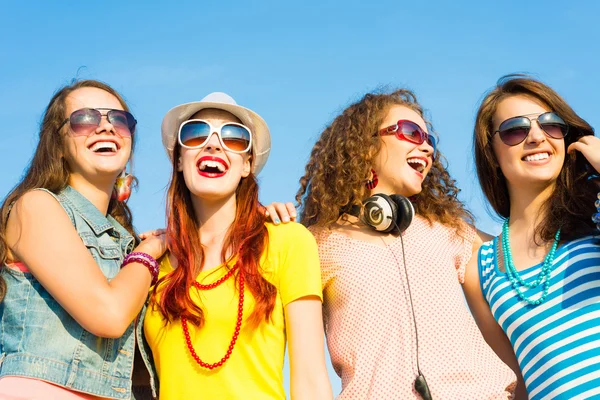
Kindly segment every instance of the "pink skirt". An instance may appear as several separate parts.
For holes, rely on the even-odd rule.
[[[44,381],[22,377],[7,376],[0,379],[0,400],[91,400],[99,400],[103,398],[69,390]]]

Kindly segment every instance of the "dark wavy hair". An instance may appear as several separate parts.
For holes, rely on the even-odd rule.
[[[178,171],[177,167],[181,146],[176,144],[173,154],[172,174],[167,196],[167,237],[168,249],[178,262],[176,269],[159,280],[152,292],[152,305],[160,311],[166,323],[185,317],[196,326],[202,327],[205,321],[204,310],[191,299],[190,290],[196,277],[204,266],[204,252],[190,192],[185,183],[183,173]],[[260,259],[268,244],[268,232],[265,225],[266,219],[258,199],[259,188],[255,176],[251,173],[248,177],[242,178],[236,190],[236,213],[234,221],[228,231],[222,251],[222,258],[225,259],[230,250],[237,255],[237,266],[236,278],[240,271],[244,274],[245,286],[255,298],[255,305],[249,320],[250,326],[256,326],[262,321],[269,321],[275,306],[277,291],[275,286],[262,276]]]
[[[385,118],[390,108],[396,104],[413,110],[423,117],[430,133],[436,135],[433,126],[425,117],[424,112],[414,93],[406,89],[399,89],[389,93],[384,91],[368,93],[357,102],[346,108],[321,134],[313,148],[304,175],[300,180],[301,187],[295,198],[301,206],[301,222],[306,226],[329,227],[337,221],[342,214],[352,206],[361,204],[371,194],[364,184],[369,176],[374,158],[381,149],[381,141],[379,136],[373,135]],[[431,168],[423,183],[423,191],[412,199],[416,212],[431,222],[437,221],[457,229],[459,233],[464,226],[464,221],[473,222],[472,215],[457,198],[459,190],[446,169],[446,160],[438,150]]]
[[[116,97],[124,110],[129,111],[127,104],[121,95],[110,86],[102,82],[94,80],[81,80],[60,88],[51,99],[44,113],[39,134],[39,140],[34,155],[21,180],[7,195],[0,209],[0,269],[7,262],[8,248],[5,238],[6,227],[8,219],[10,206],[28,191],[37,188],[44,188],[57,194],[67,186],[70,173],[69,167],[64,157],[65,144],[64,139],[69,128],[68,124],[60,129],[68,115],[66,115],[66,98],[73,92],[81,88],[95,88],[103,90]],[[111,199],[109,203],[108,212],[113,217],[135,237],[136,237],[132,223],[132,215],[127,203]],[[6,284],[0,277],[0,300],[4,298],[6,290]],[[131,156],[132,158],[136,134],[132,138],[132,147]]]
[[[501,101],[511,96],[525,96],[541,102],[550,110],[558,114],[569,126],[569,131],[565,139],[565,148],[583,136],[595,134],[593,128],[574,111],[560,95],[547,85],[527,75],[514,74],[501,77],[495,87],[486,94],[481,103],[477,113],[473,137],[475,161],[478,179],[484,194],[495,213],[503,218],[508,218],[510,213],[510,201],[506,179],[500,169],[491,144],[493,135],[493,118]],[[584,156],[576,152],[572,155],[566,155],[563,167],[557,179],[553,192],[540,209],[541,223],[536,227],[535,236],[543,241],[552,241],[556,232],[560,227],[562,240],[570,240],[596,232],[590,217],[595,211],[594,202],[598,188],[595,183],[587,179],[586,161]]]

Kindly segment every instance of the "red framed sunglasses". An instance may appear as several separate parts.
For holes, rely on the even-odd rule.
[[[379,136],[395,135],[397,139],[406,141],[417,144],[422,144],[426,141],[433,149],[433,154],[435,154],[437,147],[435,137],[423,131],[419,125],[409,120],[400,120],[394,125],[389,126],[378,131]]]

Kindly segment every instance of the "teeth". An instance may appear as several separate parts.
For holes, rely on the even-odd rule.
[[[108,149],[114,152],[118,151],[117,150],[117,145],[113,142],[95,142],[90,148],[90,150],[94,152],[98,151],[102,149]]]
[[[200,170],[204,170],[207,168],[216,168],[220,171],[218,172],[223,172],[225,171],[225,167],[222,163],[215,161],[205,160],[200,163],[199,168]]]
[[[549,158],[549,154],[545,152],[543,153],[538,153],[530,155],[523,157],[524,161],[536,161],[540,160],[547,159]]]
[[[418,165],[414,168],[419,172],[422,172],[426,167],[427,163],[423,160],[418,158],[410,158],[406,161],[410,164],[416,164]]]

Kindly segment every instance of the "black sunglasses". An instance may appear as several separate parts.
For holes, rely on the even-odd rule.
[[[502,122],[497,130],[494,134],[498,133],[502,142],[509,146],[514,146],[523,142],[527,137],[531,129],[532,121],[536,121],[540,127],[548,137],[556,139],[563,139],[568,133],[568,126],[560,116],[553,112],[547,112],[541,114],[534,118],[528,118],[535,114],[531,114],[510,118]]]

